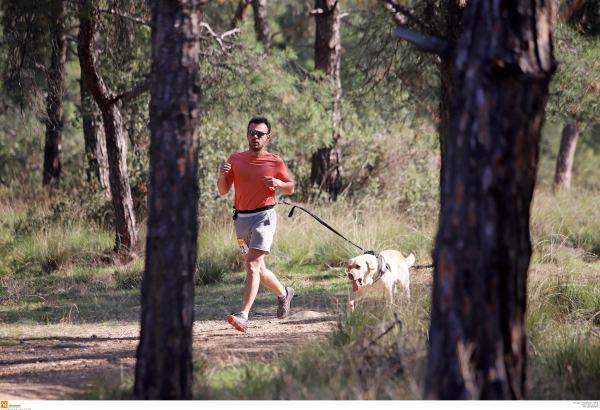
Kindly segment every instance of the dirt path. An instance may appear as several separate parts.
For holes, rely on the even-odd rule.
[[[2,400],[64,400],[90,389],[96,383],[106,380],[128,377],[134,373],[135,355],[138,343],[139,327],[135,324],[106,323],[99,325],[67,326],[49,325],[40,332],[44,336],[36,336],[36,330],[24,326],[20,329],[11,330],[12,336],[2,336],[0,347],[0,395]],[[333,317],[324,311],[292,311],[293,315],[288,320],[277,320],[273,314],[255,317],[251,320],[248,333],[238,332],[223,320],[198,321],[194,323],[193,332],[194,357],[207,357],[213,366],[222,367],[237,366],[250,361],[260,362],[272,360],[275,355],[323,337],[332,330]]]

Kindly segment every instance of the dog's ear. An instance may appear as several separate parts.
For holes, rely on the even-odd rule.
[[[368,256],[372,256],[370,255],[365,255],[365,262],[367,266],[367,271],[366,273],[367,275],[373,272],[375,268],[376,264],[376,259],[375,261],[375,265],[373,264],[373,260]]]

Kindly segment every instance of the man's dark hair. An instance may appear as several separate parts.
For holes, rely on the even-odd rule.
[[[262,123],[268,126],[268,130],[269,135],[271,130],[271,125],[267,118],[263,116],[253,116],[249,123],[248,124],[248,130],[251,124],[258,124]]]

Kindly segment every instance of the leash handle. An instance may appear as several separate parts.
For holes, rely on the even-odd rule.
[[[292,208],[288,216],[288,217],[292,217],[295,208],[298,208],[302,210],[307,213],[323,225],[343,239],[355,246],[365,253],[367,252],[365,249],[349,240],[339,233],[334,229],[315,215],[301,206],[295,205],[283,201],[276,203],[282,205],[287,205],[292,206]]]

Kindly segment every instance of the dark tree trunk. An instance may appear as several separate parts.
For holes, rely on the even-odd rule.
[[[267,0],[252,0],[252,4],[254,15],[255,29],[258,41],[261,41],[264,45],[266,52],[271,48],[271,34],[269,28],[267,17]]]
[[[47,95],[47,113],[45,121],[46,125],[44,157],[43,184],[51,192],[59,186],[61,167],[61,149],[63,125],[63,89],[67,44],[66,33],[64,25],[66,17],[66,10],[64,1],[60,1],[55,4],[50,4],[51,10],[51,38],[52,50],[50,67],[47,71],[48,90]]]
[[[558,156],[554,184],[554,190],[560,190],[562,189],[567,190],[571,188],[571,175],[578,136],[578,130],[576,126],[568,123],[563,129],[559,153]]]
[[[104,133],[104,129],[98,106],[92,97],[84,77],[80,77],[80,89],[82,112],[82,119],[86,159],[88,166],[86,170],[88,182],[94,189],[103,192],[106,198],[110,198],[110,187],[108,161],[108,157]]]
[[[335,199],[341,190],[343,170],[342,165],[342,154],[340,142],[341,114],[339,105],[342,93],[340,72],[341,54],[340,31],[340,8],[338,0],[315,0],[315,9],[321,9],[322,13],[315,14],[316,27],[315,44],[315,70],[322,70],[329,75],[333,83],[334,93],[333,128],[334,128],[333,143],[329,146],[320,148],[312,157],[311,182],[318,184],[320,188],[330,194]]]
[[[201,13],[200,8],[201,0],[152,0],[152,69],[150,119],[151,140],[150,149],[150,188],[148,198],[149,210],[145,268],[142,287],[141,337],[137,353],[135,396],[139,399],[191,399],[192,371],[192,333],[197,236],[198,167],[199,87],[199,41]]]
[[[252,2],[252,0],[240,0],[239,4],[231,24],[232,28],[236,28],[238,26],[238,22],[243,22],[246,20],[247,16],[248,10]]]
[[[441,169],[443,166],[446,147],[446,139],[447,129],[450,118],[450,110],[454,88],[454,82],[453,73],[454,61],[446,59],[441,59],[439,67],[440,71],[440,84],[439,127],[438,131],[440,148],[441,162]],[[462,32],[462,16],[463,8],[459,0],[451,0],[447,2],[445,14],[446,30],[444,40],[451,44],[457,44]]]
[[[516,399],[525,397],[527,339],[525,325],[527,271],[531,254],[529,230],[530,210],[539,152],[539,142],[550,78],[555,67],[552,43],[554,1],[501,0],[497,2],[470,0],[465,9],[463,34],[456,53],[456,83],[447,135],[439,228],[434,251],[434,277],[429,346],[429,358],[425,386],[425,399]]]
[[[121,112],[121,102],[105,83],[99,70],[95,36],[98,29],[97,10],[90,8],[89,0],[82,0],[83,10],[90,10],[90,17],[81,16],[78,43],[78,51],[81,70],[92,95],[101,110],[106,138],[112,200],[115,212],[116,237],[114,251],[120,254],[126,254],[134,248],[137,242],[136,222],[127,168],[127,141],[124,134],[123,123]]]

